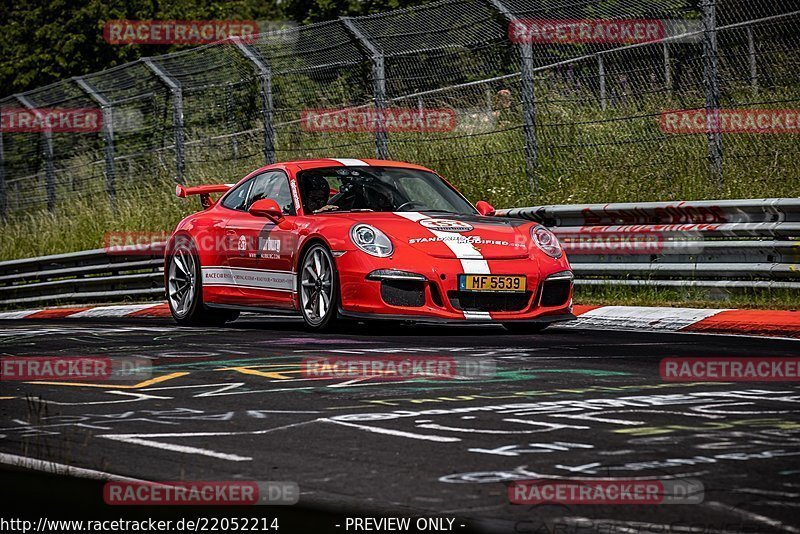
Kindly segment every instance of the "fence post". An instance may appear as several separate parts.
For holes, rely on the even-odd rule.
[[[537,193],[538,185],[536,177],[536,169],[538,162],[538,143],[536,129],[536,118],[533,56],[532,43],[528,42],[520,45],[521,59],[521,86],[522,98],[523,130],[525,142],[524,146],[526,165],[526,173],[532,193]]]
[[[116,213],[116,184],[115,161],[114,135],[113,126],[113,108],[111,104],[94,86],[89,83],[82,77],[73,78],[79,87],[86,92],[89,97],[101,107],[103,113],[102,118],[103,122],[102,129],[104,140],[105,171],[106,173],[106,188],[112,212]]]
[[[377,159],[388,159],[388,136],[385,126],[385,112],[387,105],[386,99],[385,76],[384,54],[377,44],[372,41],[356,24],[354,20],[348,17],[339,17],[345,27],[361,44],[370,53],[372,64],[373,90],[377,119],[375,135],[376,155]]]
[[[52,138],[52,130],[45,128],[42,131],[42,137],[44,144],[45,172],[46,182],[47,208],[50,213],[54,212],[56,196],[55,193],[54,158]],[[40,111],[32,104],[28,98],[21,94],[13,95],[20,103],[37,116],[43,125],[47,123],[42,116]]]
[[[272,78],[271,67],[267,61],[254,49],[250,45],[245,43],[238,37],[231,37],[231,39],[244,56],[253,64],[259,76],[261,89],[262,111],[262,117],[264,128],[264,151],[266,163],[269,164],[275,163],[276,158],[275,153],[275,137],[273,113]]]
[[[607,106],[606,74],[604,60],[602,54],[597,54],[598,65],[599,87],[601,107],[602,110],[606,110]]]
[[[759,92],[757,62],[757,53],[755,43],[754,34],[752,26],[748,24],[746,28],[747,29],[748,47],[751,86],[754,93],[757,96]]]
[[[184,169],[185,165],[183,139],[183,107],[182,90],[179,82],[171,77],[160,67],[153,62],[151,57],[143,57],[142,61],[169,89],[172,95],[173,111],[173,127],[175,151],[176,167],[177,174],[176,178],[176,182],[180,184],[184,184]]]
[[[524,154],[526,165],[526,174],[532,193],[536,193],[538,186],[536,175],[536,169],[538,162],[538,147],[536,123],[536,104],[534,78],[533,45],[529,39],[522,39],[518,46],[520,61],[521,91],[524,144]],[[522,24],[514,14],[503,4],[502,0],[487,0],[491,7],[497,11],[508,25],[517,24]],[[515,33],[525,34],[525,30]]]
[[[716,20],[716,0],[702,0],[702,22],[704,34],[703,46],[705,106],[708,143],[708,155],[711,174],[719,187],[723,181],[722,171],[723,151],[719,117],[720,105],[720,93],[718,63],[718,54]]]
[[[5,176],[5,167],[4,152],[3,133],[2,128],[0,128],[0,220],[5,220],[8,208],[7,191]],[[0,124],[2,124],[2,108],[0,108]]]
[[[667,90],[671,92],[673,88],[671,63],[669,45],[667,42],[662,43],[663,52],[664,70],[664,74],[665,86]]]

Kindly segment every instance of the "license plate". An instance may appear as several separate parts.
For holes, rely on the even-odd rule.
[[[527,288],[526,280],[526,276],[506,275],[461,275],[459,278],[459,289],[463,291],[505,292],[525,292]]]

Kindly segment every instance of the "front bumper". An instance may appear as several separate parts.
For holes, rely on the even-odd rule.
[[[572,310],[572,279],[566,259],[538,261],[530,258],[487,261],[492,275],[525,275],[527,280],[527,291],[523,293],[479,293],[459,291],[458,278],[460,274],[482,274],[467,272],[459,259],[405,258],[398,254],[391,258],[375,258],[359,251],[349,251],[336,256],[341,291],[340,314],[346,317],[369,319],[379,318],[420,322],[469,322],[480,323],[503,322],[553,322],[573,319]],[[551,291],[558,283],[558,292]]]

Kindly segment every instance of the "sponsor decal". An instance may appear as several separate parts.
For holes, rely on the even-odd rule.
[[[0,114],[0,132],[38,132],[77,133],[98,132],[102,129],[103,121],[103,114],[101,109],[95,108],[36,108],[32,109],[20,108],[4,108]]]
[[[246,235],[242,235],[238,237],[237,248],[240,256],[244,256],[245,255],[248,248],[248,241]]]
[[[200,506],[219,505],[292,505],[299,501],[299,488],[296,482],[270,481],[216,481],[124,482],[110,481],[104,485],[103,496],[106,505],[196,505]]]
[[[258,250],[261,252],[248,254],[251,257],[266,259],[280,259],[281,244],[281,240],[272,238],[259,237],[259,245]]]
[[[278,254],[281,250],[281,241],[277,239],[267,238],[261,238],[261,250],[272,252],[277,252]]]
[[[298,209],[302,207],[302,203],[301,203],[297,184],[295,180],[290,179],[290,188],[293,199],[295,205]]]
[[[105,23],[103,30],[104,39],[110,44],[117,45],[146,44],[208,44],[237,37],[246,42],[255,42],[260,29],[256,21],[228,20],[111,20]]]
[[[607,505],[697,504],[703,503],[704,489],[702,482],[694,479],[680,480],[638,479],[618,480],[568,479],[539,479],[535,480],[513,482],[507,490],[510,503],[531,505],[548,503],[559,504]]]
[[[374,132],[378,130],[390,132],[450,132],[456,127],[456,113],[453,109],[445,108],[436,109],[422,108],[389,108],[381,111],[369,108],[330,108],[326,109],[308,109],[301,112],[301,128],[306,131],[313,132]]]
[[[520,242],[511,242],[504,240],[497,240],[485,239],[479,236],[447,235],[443,236],[417,237],[408,239],[409,244],[440,242],[453,242],[477,245],[485,245],[506,246],[527,249],[527,244]]]
[[[292,292],[296,290],[296,279],[295,274],[289,271],[275,271],[263,269],[249,269],[214,267],[202,267],[204,286],[234,286],[252,289],[260,289]]]
[[[661,131],[668,134],[732,133],[733,134],[800,134],[800,109],[723,109],[707,111],[703,108],[693,110],[673,110],[665,111],[660,115],[659,124]]]
[[[422,226],[430,230],[436,231],[453,232],[466,232],[475,229],[472,225],[461,221],[448,219],[424,219],[419,221]]]
[[[735,382],[758,381],[780,382],[800,380],[800,358],[719,357],[721,358],[664,358],[660,364],[660,374],[662,379],[666,381],[679,382],[700,381],[707,382]]]

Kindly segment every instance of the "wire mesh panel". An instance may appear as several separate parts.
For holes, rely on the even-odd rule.
[[[46,189],[45,185],[41,134],[36,132],[14,131],[10,128],[3,128],[2,134],[3,150],[3,175],[5,179],[5,204],[8,211],[15,212],[31,209],[46,207]],[[24,106],[14,98],[10,97],[0,101],[0,113],[5,124],[12,113],[16,113]]]
[[[500,13],[486,0],[445,0],[418,7],[358,18],[356,22],[373,40],[385,57],[386,90],[391,110],[415,110],[425,119],[419,127],[389,133],[389,155],[394,159],[416,162],[438,170],[471,198],[483,198],[491,188],[493,198],[505,200],[517,194],[519,188],[526,188],[521,127],[521,100],[518,75],[519,55],[517,48],[507,38],[507,24]]]
[[[289,29],[256,41],[253,47],[271,70],[271,84],[277,160],[282,161],[318,157],[374,157],[374,139],[372,133],[349,128],[336,128],[329,125],[330,113],[338,110],[371,106],[373,102],[369,60],[340,21],[324,23]]]
[[[10,213],[56,207],[79,197],[112,203],[116,195],[148,186],[163,188],[169,182],[232,182],[264,163],[314,157],[387,157],[424,164],[442,173],[474,200],[483,198],[500,205],[537,201],[641,200],[656,194],[688,198],[723,196],[761,180],[774,196],[797,194],[797,128],[792,129],[800,89],[799,10],[796,1],[693,0],[441,0],[421,6],[275,31],[244,42],[232,40],[142,60],[3,99],[0,108],[5,117],[20,109],[93,109],[102,111],[106,128],[76,132],[3,129],[0,148],[0,208]]]
[[[170,152],[173,143],[172,122],[169,91],[143,62],[138,61],[82,77],[110,104],[113,136],[116,185],[118,191],[134,190],[165,177],[174,176],[174,166],[168,164],[166,159],[174,157]]]
[[[723,143],[725,153],[724,172],[725,179],[757,182],[768,180],[786,185],[781,194],[797,196],[798,188],[792,181],[797,175],[792,163],[797,161],[800,150],[798,115],[797,109],[800,102],[800,10],[789,16],[767,17],[751,23],[740,23],[718,30],[719,45]]]
[[[247,133],[260,127],[258,119],[259,115],[258,82],[252,66],[232,42],[224,42],[153,59],[156,63],[180,88],[182,99],[184,158],[186,181],[193,182],[212,180],[228,182],[238,180],[249,170],[263,164],[260,137]]]

